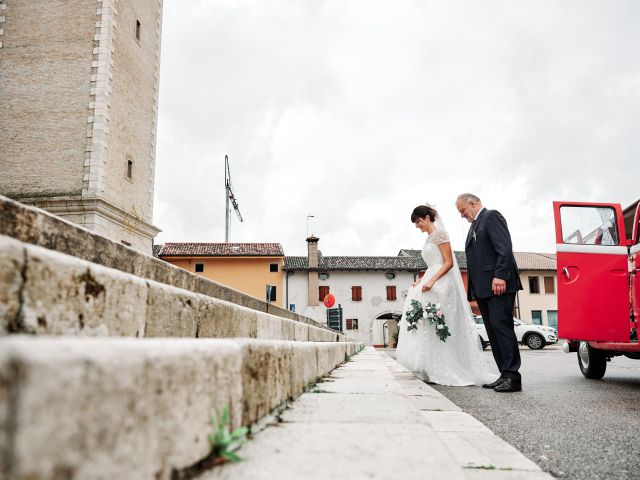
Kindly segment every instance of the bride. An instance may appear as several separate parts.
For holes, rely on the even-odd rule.
[[[423,277],[415,282],[408,291],[399,325],[399,335],[397,351],[397,360],[425,381],[450,386],[480,385],[492,382],[498,378],[498,374],[485,362],[478,334],[477,335],[471,310],[467,300],[460,272],[452,252],[448,235],[435,209],[427,205],[420,205],[413,210],[411,220],[422,232],[426,232],[428,236],[422,249],[422,256],[428,267]],[[418,321],[416,329],[408,331],[407,312],[412,309],[411,300],[417,300],[424,308],[429,303],[438,305],[442,313],[450,334],[443,342],[436,333],[436,326],[423,319]]]

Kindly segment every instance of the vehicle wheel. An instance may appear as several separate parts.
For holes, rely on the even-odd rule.
[[[582,373],[586,378],[595,379],[599,379],[603,377],[606,371],[607,358],[604,352],[594,349],[585,341],[580,341],[577,353],[579,366]]]
[[[484,350],[485,350],[489,343],[484,341],[480,335],[479,338],[483,351]]]
[[[540,335],[535,333],[531,333],[524,339],[524,343],[531,349],[536,350],[541,349],[545,346],[545,342],[544,338]]]

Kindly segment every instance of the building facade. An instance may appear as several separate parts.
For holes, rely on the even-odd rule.
[[[0,71],[0,194],[43,208],[107,237],[150,254],[153,240],[160,230],[152,224],[162,0],[91,0],[34,2],[30,0],[0,0]]]
[[[282,284],[284,260],[284,253],[281,245],[276,243],[167,243],[156,247],[154,255],[161,259],[179,267],[267,302],[283,307],[283,289]]]
[[[402,313],[403,305],[410,285],[414,282],[423,266],[410,257],[375,257],[323,256],[317,249],[319,238],[310,236],[307,240],[309,248],[309,256],[285,256],[285,300],[287,308],[322,323],[327,323],[327,309],[322,302],[325,296],[330,293],[335,297],[336,303],[333,308],[342,307],[342,331],[357,341],[380,347],[393,344],[396,330],[395,326]]]
[[[520,252],[515,254],[523,290],[518,293],[517,303],[518,317],[525,322],[538,325],[543,325],[557,328],[558,311],[557,286],[557,264],[555,254]]]

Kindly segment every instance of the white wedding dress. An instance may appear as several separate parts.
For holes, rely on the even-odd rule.
[[[498,378],[498,372],[494,365],[485,360],[468,301],[467,300],[460,272],[454,257],[454,266],[443,276],[435,282],[431,290],[422,293],[422,286],[443,266],[443,258],[438,245],[449,241],[446,231],[438,228],[429,235],[422,250],[422,256],[428,268],[416,287],[410,287],[404,304],[402,317],[399,323],[399,336],[396,354],[399,362],[425,381],[445,385],[455,386],[478,385],[492,382]],[[407,331],[406,312],[411,310],[411,302],[414,298],[424,306],[429,302],[440,305],[451,335],[444,342],[436,335],[435,326],[428,323],[423,319],[418,321],[418,330]]]

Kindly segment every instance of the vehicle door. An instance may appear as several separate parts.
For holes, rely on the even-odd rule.
[[[556,237],[558,284],[558,337],[574,340],[615,341],[628,342],[630,333],[629,306],[628,253],[622,210],[619,204],[554,202],[554,213]]]
[[[640,236],[640,202],[637,203],[632,232],[632,245],[630,249],[631,257],[631,284],[632,306],[636,323],[640,321]]]

